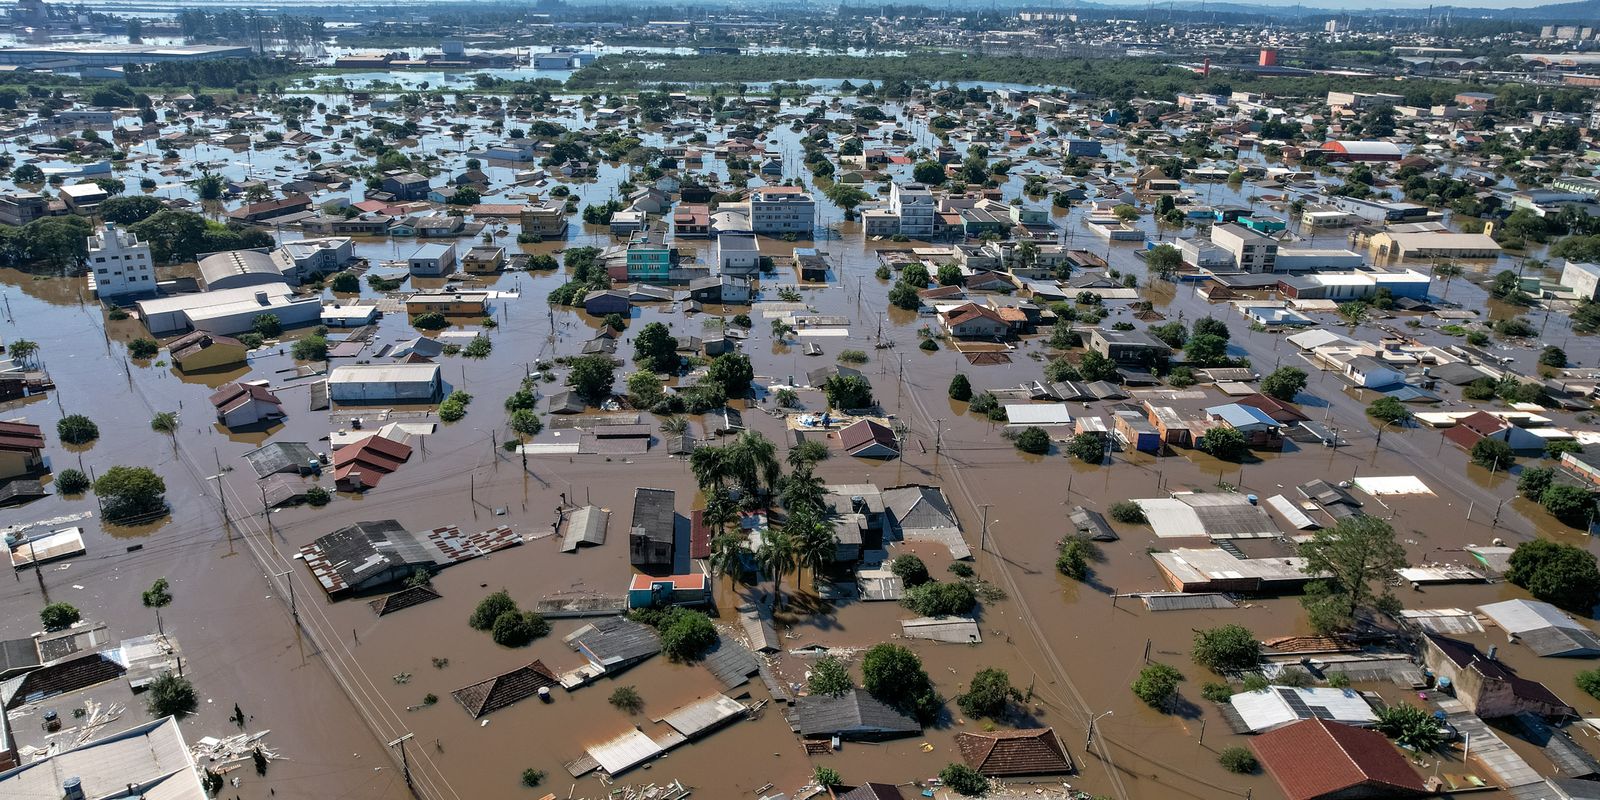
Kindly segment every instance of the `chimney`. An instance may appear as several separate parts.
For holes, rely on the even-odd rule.
[[[1487,655],[1487,659],[1490,661],[1497,661],[1497,656],[1498,646],[1490,646]]]
[[[63,782],[63,800],[86,800],[86,796],[81,786],[81,779],[76,776],[67,778]]]

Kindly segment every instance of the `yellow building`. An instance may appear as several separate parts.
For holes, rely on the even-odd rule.
[[[0,480],[7,480],[32,474],[42,470],[45,441],[40,426],[17,422],[0,422]]]
[[[447,316],[484,315],[488,308],[488,292],[480,291],[419,293],[406,300],[407,313],[413,316],[426,313],[439,313]]]
[[[491,274],[499,272],[503,267],[506,261],[506,251],[504,247],[489,245],[481,245],[470,248],[461,261],[463,268],[467,273],[476,274]]]
[[[168,347],[173,363],[183,372],[201,372],[231,367],[245,362],[248,349],[242,342],[232,338],[199,331],[195,331],[171,342]]]

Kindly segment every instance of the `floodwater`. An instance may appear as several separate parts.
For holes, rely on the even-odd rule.
[[[36,339],[58,392],[5,410],[51,430],[62,414],[84,412],[100,424],[102,438],[79,453],[51,447],[54,468],[147,464],[166,479],[172,516],[131,531],[83,519],[89,552],[0,589],[13,610],[0,632],[15,637],[36,629],[34,609],[64,599],[124,637],[147,633],[155,623],[137,593],[164,575],[177,599],[162,617],[182,645],[203,705],[185,725],[190,739],[233,732],[227,717],[236,701],[284,756],[262,779],[248,774],[228,797],[403,797],[405,780],[383,744],[412,734],[405,750],[417,793],[432,800],[512,796],[524,768],[542,769],[557,796],[602,797],[609,791],[594,775],[572,782],[561,765],[632,726],[659,733],[653,718],[720,689],[706,669],[656,659],[545,704],[529,700],[476,722],[453,701],[449,692],[538,658],[559,672],[581,662],[560,640],[582,623],[558,620],[551,635],[522,650],[503,649],[465,623],[474,604],[502,586],[524,605],[561,592],[621,594],[628,578],[626,524],[636,486],[675,489],[681,514],[696,504],[688,465],[657,450],[630,458],[507,455],[503,402],[533,363],[575,352],[592,334],[596,321],[544,301],[565,274],[502,274],[490,286],[516,295],[495,300],[489,359],[444,358],[445,381],[475,396],[466,418],[420,440],[411,461],[364,496],[338,495],[332,505],[261,514],[259,492],[242,455],[268,437],[328,451],[327,436],[346,416],[307,411],[311,379],[293,377],[291,359],[270,347],[253,356],[248,376],[269,379],[291,416],[268,434],[230,435],[214,426],[205,398],[220,377],[180,375],[161,359],[129,363],[124,348],[138,326],[108,322],[73,281],[4,273],[5,337]],[[977,551],[977,574],[1005,594],[981,608],[982,645],[910,643],[949,702],[947,719],[918,737],[807,758],[776,705],[619,779],[632,784],[679,779],[706,798],[801,788],[817,765],[836,768],[848,782],[923,780],[957,759],[954,734],[982,724],[964,719],[953,701],[976,670],[1000,666],[1031,696],[1011,723],[1053,725],[1080,768],[1071,785],[1118,799],[1280,797],[1270,777],[1227,774],[1214,753],[1241,742],[1198,693],[1209,677],[1187,657],[1193,630],[1236,621],[1264,638],[1307,632],[1295,598],[1264,598],[1235,610],[1153,613],[1117,593],[1165,589],[1147,550],[1196,543],[1157,540],[1146,526],[1122,526],[1086,584],[1059,577],[1052,566],[1069,505],[1104,511],[1117,500],[1230,484],[1265,497],[1316,477],[1417,474],[1434,494],[1383,501],[1411,559],[1466,563],[1463,545],[1540,535],[1591,546],[1519,500],[1491,510],[1514,492],[1515,475],[1486,475],[1429,429],[1389,430],[1379,447],[1362,398],[1316,372],[1303,400],[1309,414],[1341,429],[1348,448],[1264,455],[1240,467],[1185,450],[1164,458],[1118,453],[1109,467],[1018,455],[997,427],[946,398],[945,387],[959,370],[981,391],[1037,379],[1047,350],[1039,337],[1019,343],[1006,364],[973,366],[950,348],[928,353],[916,348],[922,317],[885,311],[887,284],[872,277],[883,242],[869,242],[819,195],[819,241],[762,243],[768,255],[816,245],[836,269],[827,287],[804,291],[809,306],[853,319],[849,337],[819,339],[828,355],[808,359],[798,347],[773,347],[759,319],[746,346],[762,390],[822,365],[846,347],[870,353],[866,373],[884,410],[909,426],[906,458],[884,464],[836,457],[818,466],[827,482],[932,483],[943,486]],[[444,598],[381,619],[360,599],[329,603],[294,553],[309,541],[350,522],[387,518],[417,530],[452,524],[473,532],[505,523],[530,539],[525,545],[445,570],[434,582]],[[848,603],[831,615],[780,614],[786,649],[813,643],[859,649],[898,638],[897,620],[913,615],[892,604]],[[1147,295],[1169,319],[1217,315],[1260,372],[1300,358],[1277,334],[1253,333],[1227,306],[1210,306],[1187,286],[1155,286]],[[610,538],[604,547],[563,555],[549,532],[562,496],[611,509]],[[1168,715],[1143,707],[1127,688],[1147,657],[1183,670],[1185,711]],[[288,149],[243,154],[201,144],[183,153],[237,179],[303,169]],[[1504,647],[1505,659],[1591,715],[1598,705],[1572,688],[1576,664],[1542,662]],[[1056,215],[1070,243],[1106,255],[1115,269],[1145,277],[1132,245],[1108,245],[1087,232],[1078,209]],[[1407,606],[1471,606],[1520,593],[1499,585],[1402,591]],[[446,175],[463,169],[469,145],[491,140],[483,119],[469,118],[475,129],[464,137],[425,132],[415,149],[438,154]],[[0,523],[21,524],[94,510],[93,499],[53,497],[0,513]],[[629,328],[661,320],[679,337],[705,334],[709,319],[649,306],[634,310]],[[1594,364],[1594,346],[1554,314],[1545,337],[1582,364]],[[761,599],[769,584],[733,587],[723,578],[716,589],[721,622],[736,622],[734,607]],[[607,200],[630,170],[607,163],[597,180],[573,185],[585,203]],[[609,241],[604,231],[575,223],[566,243],[519,246],[529,253]],[[413,334],[402,314],[390,314],[362,357]],[[367,240],[357,250],[375,263],[407,254],[414,242]],[[645,698],[644,712],[632,717],[607,703],[611,690],[629,684]],[[782,585],[796,608],[814,607],[809,576],[788,575]],[[896,545],[891,553],[916,552],[944,577],[949,555],[932,545]],[[799,162],[798,133],[781,126],[771,136],[792,171]],[[1449,295],[1468,308],[1488,308],[1482,289],[1461,278]],[[749,426],[781,442],[781,422],[753,407],[743,415]],[[173,439],[148,430],[150,416],[175,409],[183,427]],[[1050,169],[1017,153],[1007,197],[1019,192],[1024,173]],[[782,655],[774,666],[787,681],[803,682],[805,660]],[[1239,192],[1218,184],[1211,201],[1248,203],[1249,183]],[[488,164],[497,187],[508,185],[513,166]],[[1530,369],[1535,348],[1503,351]],[[505,201],[529,190],[502,188],[484,202]],[[575,434],[547,428],[536,440],[553,443]],[[800,392],[807,408],[822,408],[820,393]],[[925,127],[912,121],[909,136],[931,141]],[[768,698],[759,682],[735,691]],[[724,134],[707,122],[708,148]],[[363,409],[368,429],[386,420]],[[1097,745],[1085,752],[1091,718]],[[123,720],[144,718],[135,704]]]

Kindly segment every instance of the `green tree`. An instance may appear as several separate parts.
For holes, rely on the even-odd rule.
[[[1551,485],[1541,496],[1540,501],[1547,512],[1569,526],[1587,528],[1595,507],[1593,496],[1585,489],[1570,485]]]
[[[905,553],[892,560],[889,565],[890,571],[896,576],[900,578],[905,586],[913,588],[929,582],[931,578],[929,571],[921,558],[912,553]]]
[[[1041,455],[1047,453],[1050,448],[1050,438],[1047,432],[1036,426],[1029,426],[1018,432],[1012,442],[1017,450],[1030,454]]]
[[[328,341],[324,335],[312,334],[296,340],[291,349],[292,355],[296,360],[305,361],[326,361],[328,356]]]
[[[1294,367],[1280,367],[1261,380],[1261,391],[1273,398],[1287,402],[1292,402],[1295,398],[1307,386],[1307,374],[1301,369]]]
[[[1177,248],[1169,244],[1160,244],[1146,252],[1146,263],[1151,273],[1165,279],[1169,279],[1183,266],[1182,253]]]
[[[854,209],[871,197],[859,187],[849,184],[837,182],[827,188],[824,193],[828,200],[845,212],[846,219],[854,219]]]
[[[614,364],[608,356],[598,354],[576,357],[569,362],[570,370],[568,382],[579,395],[592,402],[598,402],[610,394],[615,381]]]
[[[930,581],[906,590],[902,599],[902,605],[925,617],[938,617],[970,614],[977,603],[976,592],[965,582],[953,582],[949,583]]]
[[[654,372],[646,371],[640,371],[629,374],[626,383],[629,401],[636,409],[648,410],[665,398],[662,381]]]
[[[252,322],[252,331],[266,338],[274,338],[279,336],[282,331],[281,321],[277,315],[268,313],[255,316]]]
[[[635,350],[634,361],[644,369],[654,372],[675,372],[679,361],[677,354],[678,341],[671,335],[667,326],[659,322],[651,322],[641,329],[635,340]]]
[[[1091,562],[1100,559],[1100,551],[1097,545],[1087,536],[1080,534],[1073,534],[1063,538],[1059,545],[1056,563],[1057,571],[1066,576],[1081,581],[1086,580],[1089,576]]]
[[[1022,693],[1012,685],[1007,671],[996,668],[985,668],[976,673],[966,692],[957,696],[956,701],[961,710],[970,718],[998,718],[1004,716],[1010,701],[1023,701]]]
[[[829,767],[819,765],[814,769],[813,776],[813,780],[817,785],[830,788],[842,785],[842,776],[835,770]]]
[[[81,620],[81,614],[77,608],[65,602],[56,602],[47,605],[41,610],[40,615],[41,622],[47,631],[53,631],[65,629]]]
[[[1219,752],[1218,759],[1219,763],[1230,772],[1241,774],[1247,774],[1255,772],[1258,767],[1258,761],[1248,748],[1240,746],[1230,746]]]
[[[1568,360],[1566,353],[1560,348],[1552,345],[1544,347],[1539,356],[1538,362],[1542,365],[1554,368],[1563,368],[1567,366]]]
[[[821,658],[813,665],[807,680],[809,691],[815,695],[838,697],[847,693],[854,686],[848,668],[838,657],[830,655]]]
[[[87,475],[80,470],[73,468],[67,468],[55,474],[55,485],[58,491],[65,495],[76,495],[81,494],[90,488],[91,482]]]
[[[1195,365],[1203,367],[1220,365],[1230,363],[1227,354],[1227,340],[1209,333],[1197,333],[1189,338],[1184,347],[1184,353],[1186,360]]]
[[[1223,461],[1237,462],[1243,459],[1249,452],[1247,440],[1241,432],[1231,427],[1215,427],[1206,431],[1200,440],[1200,449]]]
[[[781,583],[782,576],[796,567],[795,541],[786,531],[769,529],[762,533],[760,544],[755,554],[756,563],[772,578],[776,606],[783,606]]]
[[[518,609],[516,604],[507,591],[503,589],[488,595],[477,605],[469,619],[469,625],[476,630],[486,631],[491,629],[500,616],[507,613],[515,613]]]
[[[1104,459],[1108,440],[1103,433],[1095,431],[1088,431],[1074,436],[1067,448],[1069,454],[1086,463],[1099,464]]]
[[[828,378],[823,387],[824,392],[827,396],[830,407],[841,410],[870,408],[874,403],[871,386],[865,378],[858,375],[843,375],[837,374]]]
[[[927,724],[935,720],[944,701],[937,693],[920,660],[913,652],[903,646],[885,643],[873,646],[865,654],[862,667],[864,688],[877,699]]]
[[[1195,320],[1191,329],[1191,335],[1195,336],[1206,335],[1216,336],[1226,341],[1231,339],[1231,333],[1226,323],[1222,320],[1207,316]]]
[[[154,718],[162,718],[170,716],[180,719],[195,712],[198,707],[197,695],[192,683],[186,678],[167,672],[149,682],[147,689],[147,709]]]
[[[989,781],[982,774],[965,764],[957,763],[950,763],[940,771],[939,775],[941,783],[963,796],[978,796],[984,794],[988,789]]]
[[[754,377],[753,368],[748,357],[741,353],[733,352],[725,352],[713,358],[707,368],[706,379],[719,386],[727,398],[741,398],[749,393],[751,381]]]
[[[1090,351],[1083,354],[1078,365],[1078,370],[1084,381],[1119,381],[1118,369],[1115,362],[1099,353]]]
[[[549,623],[540,615],[534,612],[521,612],[513,609],[500,614],[495,620],[490,630],[492,640],[499,645],[510,648],[518,648],[526,646],[535,640],[548,634],[550,630]]]
[[[669,610],[660,628],[662,651],[672,661],[684,662],[697,660],[717,642],[717,631],[707,615],[688,609],[679,607]]]
[[[1182,673],[1172,666],[1155,661],[1143,668],[1132,685],[1132,691],[1142,701],[1155,709],[1167,710],[1177,698],[1179,685],[1184,679]]]
[[[913,169],[913,179],[918,183],[926,184],[931,187],[936,187],[942,184],[945,178],[944,166],[936,161],[926,160],[917,163]]]
[[[512,431],[524,437],[530,437],[538,435],[543,430],[543,422],[536,412],[530,409],[516,409],[508,415],[508,424]]]
[[[1382,586],[1394,570],[1408,564],[1404,549],[1396,540],[1391,525],[1370,515],[1344,518],[1331,528],[1321,529],[1299,547],[1300,554],[1305,560],[1304,571],[1309,574],[1323,574],[1328,576],[1312,583],[1315,587],[1302,601],[1307,608],[1314,626],[1324,631],[1343,629],[1352,623],[1358,610],[1375,606],[1395,603],[1391,595],[1377,596],[1371,586],[1375,582]]]
[[[165,509],[165,484],[162,478],[147,467],[131,467],[118,465],[109,469],[95,480],[94,489],[100,500],[103,514],[107,519],[116,520],[154,513]]]
[[[360,280],[354,273],[342,271],[332,276],[329,282],[330,288],[335,292],[347,294],[355,294],[360,292]]]
[[[1510,582],[1527,590],[1537,599],[1577,613],[1588,615],[1600,600],[1600,573],[1593,555],[1575,546],[1543,539],[1535,539],[1519,544],[1511,556],[1505,577]]]
[[[1600,699],[1600,669],[1591,669],[1578,672],[1575,678],[1576,685],[1583,691],[1596,699]]]
[[[1218,673],[1247,670],[1258,666],[1261,654],[1261,644],[1250,630],[1236,624],[1228,624],[1219,627],[1196,631],[1191,656],[1196,663]]]
[[[70,414],[57,421],[57,428],[58,436],[64,444],[80,445],[95,441],[99,436],[98,426],[86,416],[79,414]]]
[[[1398,424],[1410,419],[1412,415],[1402,402],[1392,397],[1385,396],[1379,398],[1369,405],[1367,409],[1367,414],[1372,417],[1381,421]]]
[[[130,357],[139,360],[149,359],[157,355],[160,349],[159,344],[156,340],[146,337],[138,337],[129,342],[128,349]]]
[[[1524,467],[1519,474],[1518,483],[1518,491],[1523,497],[1538,502],[1543,498],[1544,493],[1552,484],[1556,476],[1556,472],[1553,468],[1545,467]]]
[[[1497,470],[1506,470],[1515,463],[1514,453],[1510,445],[1505,441],[1490,437],[1486,437],[1476,441],[1470,451],[1471,460],[1476,464],[1485,468]]]
[[[1421,752],[1431,751],[1445,742],[1445,733],[1439,722],[1427,710],[1405,703],[1400,703],[1380,709],[1374,728],[1405,747]]]
[[[1138,503],[1128,500],[1123,500],[1112,504],[1108,510],[1108,514],[1115,520],[1127,524],[1141,524],[1147,521],[1142,507]]]

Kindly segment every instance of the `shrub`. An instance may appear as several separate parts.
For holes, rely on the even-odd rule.
[[[324,488],[320,486],[312,486],[306,492],[305,497],[307,503],[313,507],[321,507],[327,505],[331,500],[331,494]]]
[[[129,355],[135,359],[150,359],[159,353],[159,343],[153,339],[145,337],[140,337],[129,342],[128,347]]]
[[[469,618],[469,624],[472,628],[483,631],[490,630],[501,615],[518,610],[515,602],[503,588],[487,596],[479,603]]]
[[[988,779],[975,770],[965,764],[951,763],[941,770],[939,776],[942,783],[951,789],[964,796],[979,796],[988,790]]]
[[[1575,546],[1541,539],[1521,543],[1511,555],[1505,576],[1508,581],[1529,591],[1535,598],[1578,613],[1589,614],[1600,598],[1600,574],[1593,555]],[[1546,495],[1559,487],[1550,487]]]
[[[869,359],[867,355],[864,351],[851,349],[842,351],[837,355],[837,360],[842,363],[855,364],[863,364],[867,363]]]
[[[675,661],[690,661],[700,658],[717,640],[717,633],[709,618],[704,614],[684,608],[674,608],[665,613],[660,629],[662,652]]]
[[[842,778],[838,772],[831,768],[823,766],[818,766],[814,769],[813,776],[813,780],[817,785],[825,787],[836,787],[842,784]]]
[[[1368,406],[1367,414],[1381,421],[1395,423],[1403,422],[1411,417],[1411,413],[1402,402],[1394,398],[1386,396],[1378,399]]]
[[[81,620],[81,615],[78,609],[70,604],[63,602],[57,602],[44,606],[39,615],[42,623],[46,629],[52,631],[65,629]]]
[[[1148,665],[1142,669],[1131,688],[1135,695],[1144,702],[1154,708],[1166,709],[1178,695],[1178,685],[1184,678],[1178,670],[1168,665],[1157,662]]]
[[[1015,448],[1026,453],[1040,455],[1047,453],[1050,448],[1050,437],[1042,428],[1035,426],[1028,426],[1016,435],[1013,441]]]
[[[1249,749],[1241,746],[1231,746],[1224,749],[1219,753],[1218,760],[1221,765],[1230,772],[1242,774],[1254,773],[1258,767],[1258,762]]]
[[[630,685],[617,688],[609,697],[609,702],[613,707],[631,714],[637,714],[643,707],[643,700],[635,686]]]
[[[1557,473],[1553,468],[1545,467],[1524,467],[1519,475],[1518,484],[1518,492],[1525,498],[1537,502],[1541,500],[1545,492],[1552,484]]]
[[[478,359],[483,359],[489,356],[493,348],[491,340],[483,336],[476,336],[462,349],[462,355],[469,358]]]
[[[847,666],[838,658],[830,655],[819,659],[813,666],[808,677],[808,689],[813,694],[837,697],[843,695],[851,689],[853,685]]]
[[[1064,537],[1059,546],[1056,567],[1061,574],[1079,581],[1087,579],[1090,571],[1090,563],[1099,558],[1099,548],[1090,538],[1081,534]]]
[[[960,578],[972,578],[976,574],[973,568],[969,563],[958,561],[951,563],[948,567],[948,571]]]
[[[1141,524],[1146,522],[1146,518],[1142,508],[1136,502],[1125,500],[1113,504],[1109,509],[1109,514],[1113,520],[1127,524]]]
[[[1426,710],[1409,704],[1402,703],[1381,709],[1374,728],[1404,746],[1419,751],[1433,750],[1444,742],[1445,734],[1437,720]]]
[[[63,417],[57,424],[58,435],[63,443],[76,445],[89,443],[97,439],[99,435],[98,426],[86,416],[79,414],[71,414]]]
[[[1208,701],[1219,703],[1224,702],[1231,698],[1234,693],[1233,687],[1225,682],[1208,682],[1201,687],[1201,696]]]
[[[548,622],[540,615],[534,612],[522,612],[511,610],[503,613],[496,618],[491,630],[491,637],[496,644],[507,647],[522,647],[548,634],[550,629]]]
[[[973,393],[968,377],[958,372],[951,380],[948,389],[948,395],[951,399],[963,402],[971,401]]]
[[[1196,663],[1215,672],[1237,671],[1255,667],[1260,660],[1261,644],[1250,630],[1237,624],[1229,624],[1196,632],[1191,656]]]
[[[171,716],[181,718],[196,711],[198,705],[196,692],[191,682],[186,678],[167,672],[151,681],[147,689],[148,695],[147,709],[153,717],[160,718]]]
[[[985,391],[972,398],[969,404],[969,408],[972,412],[980,414],[986,414],[1000,408],[998,400],[992,393]]]
[[[456,422],[465,417],[467,405],[471,402],[472,395],[459,390],[455,390],[439,404],[438,411],[440,419],[445,422]]]
[[[442,313],[434,312],[427,312],[412,316],[411,321],[412,326],[420,330],[440,330],[449,326],[449,321]]]
[[[1592,669],[1578,672],[1576,676],[1576,685],[1583,691],[1596,699],[1600,699],[1600,669]]]
[[[535,788],[541,785],[546,776],[544,771],[534,768],[527,768],[521,774],[521,782],[524,787],[531,788]]]
[[[1511,447],[1507,442],[1489,437],[1485,437],[1475,442],[1470,451],[1471,460],[1477,465],[1494,470],[1503,470],[1509,468],[1515,461],[1514,453]]]
[[[996,668],[986,668],[976,673],[968,688],[967,692],[957,697],[957,704],[968,717],[977,718],[981,717],[996,718],[1004,715],[1009,701],[1022,699],[1022,693],[1012,686],[1007,671]]]
[[[930,574],[922,560],[914,554],[907,553],[899,556],[890,563],[890,569],[893,574],[901,578],[906,587],[915,587],[928,582],[930,578]]]
[[[56,487],[59,492],[66,495],[72,495],[81,494],[90,488],[90,480],[86,474],[76,468],[68,468],[56,474],[55,481]]]
[[[903,605],[923,616],[940,616],[965,615],[975,607],[977,600],[975,591],[965,583],[953,582],[943,583],[931,581],[905,591],[902,601]]]

